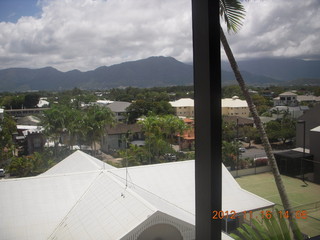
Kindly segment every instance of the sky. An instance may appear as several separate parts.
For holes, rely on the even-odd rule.
[[[16,67],[39,68],[51,66],[61,71],[66,71],[77,69],[84,71],[92,70],[101,66],[108,66],[127,61],[132,61],[155,56],[171,56],[182,62],[192,62],[192,35],[191,12],[191,0],[0,0],[0,69]],[[246,16],[241,29],[237,34],[226,34],[235,56],[238,60],[271,57],[296,58],[309,60],[314,59],[320,60],[320,0],[254,0],[243,1],[246,11]],[[225,59],[223,49],[221,58]]]

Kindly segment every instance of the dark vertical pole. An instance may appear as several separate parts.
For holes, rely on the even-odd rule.
[[[306,149],[305,142],[305,133],[306,125],[305,127],[306,122],[304,120],[303,125],[303,151],[302,166],[302,175],[303,181],[305,181],[304,176],[304,169],[305,153],[305,147]]]
[[[236,144],[237,150],[236,148],[237,154],[236,163],[237,167],[236,174],[237,178],[238,176],[239,160],[239,144],[238,146],[239,140],[239,122],[238,122],[239,120],[237,116],[236,123],[236,133],[237,137],[236,140]]]
[[[196,143],[195,170],[196,192],[196,239],[212,239],[217,240],[221,239],[221,219],[212,219],[212,211],[221,211],[221,187],[222,183],[221,174],[221,77],[220,44],[219,0],[192,0],[193,38],[193,50],[195,102],[195,123]]]

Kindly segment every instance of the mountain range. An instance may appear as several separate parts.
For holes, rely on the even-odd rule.
[[[0,91],[17,91],[40,90],[64,90],[76,87],[83,89],[107,89],[121,87],[151,87],[160,86],[189,85],[193,85],[193,65],[182,63],[171,57],[162,57],[160,56],[108,66],[103,66],[91,71],[82,72],[78,70],[63,72],[51,67],[47,67],[39,69],[17,68],[12,68],[0,70]],[[275,85],[306,84],[306,78],[311,84],[320,85],[320,61],[309,61],[286,59],[258,59],[260,60],[242,61],[238,62],[244,78],[247,84],[258,86]],[[231,84],[235,83],[234,76],[227,62],[222,62],[222,84]]]

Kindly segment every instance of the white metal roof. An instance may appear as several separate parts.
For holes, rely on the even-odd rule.
[[[79,150],[78,150],[48,170],[42,174],[40,175],[46,175],[65,174],[70,173],[85,172],[101,170],[105,169],[109,169],[116,168],[95,158]]]
[[[296,96],[298,95],[292,92],[285,92],[280,94],[278,95],[280,96]]]
[[[172,101],[168,102],[173,106],[171,107],[194,107],[194,100],[190,98],[182,98],[176,101]]]
[[[194,160],[186,161],[160,164],[131,167],[127,170],[128,174],[127,176],[128,182],[133,185],[133,189],[142,189],[147,192],[159,197],[189,213],[195,214],[195,197]],[[222,168],[222,190],[222,208],[226,211],[231,209],[240,213],[240,212],[258,209],[274,205],[272,202],[268,201],[241,188],[227,169],[223,165]],[[125,181],[126,169],[119,169],[116,168],[109,171]],[[139,194],[143,191],[139,190]]]
[[[118,169],[102,162],[80,151],[77,151],[44,173],[36,177],[2,180],[0,182],[0,193],[1,218],[7,221],[0,221],[0,230],[2,239],[33,239],[127,239],[150,222],[160,218],[165,219],[172,223],[176,223],[191,232],[192,237],[186,239],[194,239],[195,205],[195,194],[194,161],[188,161],[141,166]],[[272,206],[272,203],[263,199],[240,188],[227,169],[223,166],[223,209],[237,211],[252,210]],[[230,239],[227,235],[223,234],[223,239]]]
[[[225,98],[221,100],[221,103],[222,107],[248,107],[248,105],[246,101],[244,100],[242,100],[236,97],[232,97],[234,98]]]
[[[99,173],[90,173],[81,173],[65,175],[61,175],[43,176],[4,180],[0,181],[0,188],[1,196],[0,200],[1,212],[0,231],[1,235],[1,239],[10,239],[40,240],[47,239],[57,226],[74,206]]]
[[[42,126],[30,125],[17,125],[17,129],[20,130],[41,130],[42,128]]]
[[[320,126],[318,126],[314,128],[309,131],[317,132],[320,132]]]

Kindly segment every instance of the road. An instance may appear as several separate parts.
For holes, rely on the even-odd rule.
[[[243,158],[250,158],[265,157],[266,155],[266,154],[264,150],[261,145],[256,145],[258,146],[255,146],[249,149],[245,149],[247,150],[243,153],[241,153],[240,157]],[[289,150],[278,150],[274,151],[274,153],[276,153],[288,151]]]

